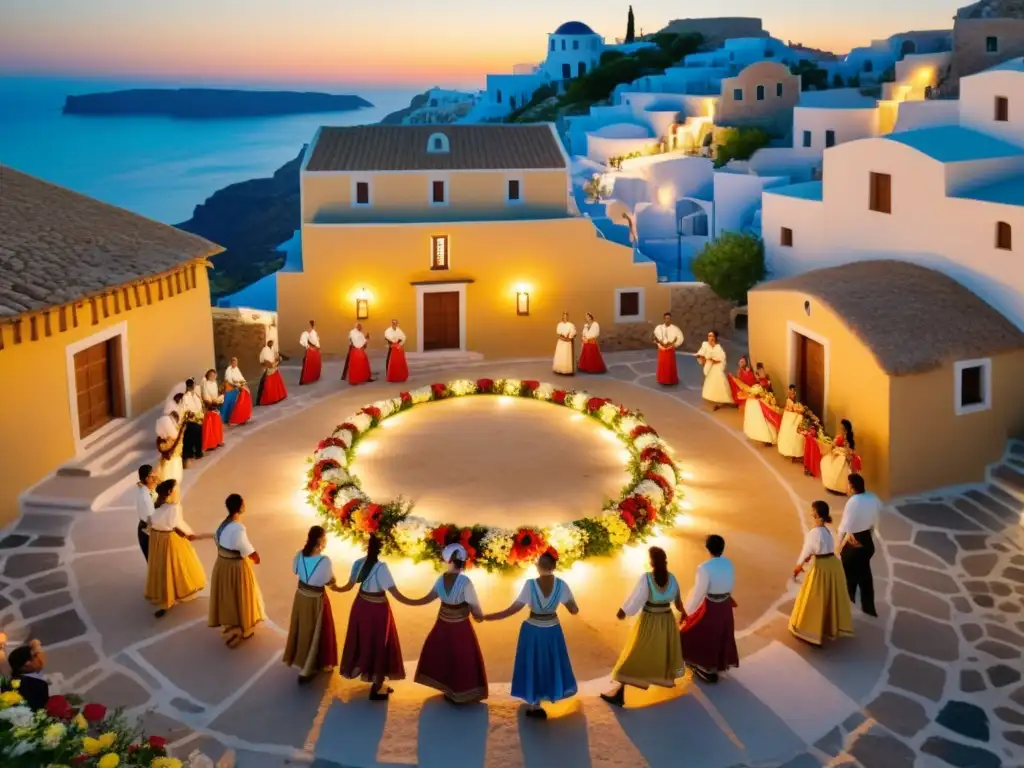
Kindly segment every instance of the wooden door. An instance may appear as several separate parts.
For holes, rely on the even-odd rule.
[[[85,438],[113,419],[116,413],[115,404],[112,364],[112,341],[104,341],[75,354],[74,359],[79,431],[80,438]]]
[[[823,345],[800,334],[796,334],[796,338],[798,350],[797,367],[797,378],[798,394],[800,401],[808,407],[821,419],[825,418],[824,410],[825,390],[825,355]]]
[[[459,305],[460,293],[456,292],[423,293],[423,351],[453,349],[461,349]]]

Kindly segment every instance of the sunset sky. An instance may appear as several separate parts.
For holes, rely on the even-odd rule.
[[[515,64],[543,59],[547,34],[565,20],[582,20],[610,40],[624,36],[628,3],[617,0],[513,0],[503,3],[484,0],[101,0],[0,0],[0,74],[49,74],[243,82],[342,83],[405,86],[435,85],[482,86],[485,73],[507,72]],[[672,19],[701,15],[761,16],[766,29],[776,37],[841,52],[903,30],[951,28],[954,11],[969,0],[718,0],[713,4],[666,0],[633,0],[638,30],[655,31]]]

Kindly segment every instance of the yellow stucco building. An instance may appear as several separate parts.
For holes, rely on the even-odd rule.
[[[0,443],[4,446],[0,472],[0,526],[16,518],[22,493],[66,462],[82,455],[118,425],[164,401],[173,385],[191,375],[199,375],[214,362],[207,259],[222,249],[198,237],[45,182],[0,165],[0,376],[4,389],[4,407],[0,409]]]
[[[349,330],[360,320],[371,335],[370,349],[381,349],[381,334],[393,317],[401,322],[411,354],[458,349],[494,358],[544,355],[553,352],[556,326],[564,310],[581,327],[585,311],[594,313],[602,328],[602,343],[609,349],[651,344],[652,325],[669,306],[669,289],[659,284],[654,263],[634,263],[631,249],[602,239],[591,220],[579,215],[570,194],[569,162],[552,124],[533,125],[369,126],[321,129],[306,152],[301,172],[302,270],[277,273],[279,337],[284,354],[300,355],[299,338],[309,319],[316,320],[324,351],[341,355],[347,348]]]
[[[883,497],[928,491],[935,488],[982,480],[987,466],[1003,456],[1008,438],[1024,434],[1024,335],[1008,319],[960,283],[936,271],[905,262],[882,260],[857,262],[761,284],[749,293],[749,341],[752,358],[764,363],[779,394],[791,382],[797,387],[799,399],[819,415],[829,434],[836,434],[842,418],[852,421],[868,487]]]

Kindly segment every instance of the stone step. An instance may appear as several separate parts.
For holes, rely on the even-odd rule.
[[[1018,506],[1024,499],[1024,472],[1020,471],[1005,463],[997,466],[990,471],[990,479],[993,484],[1002,489],[1017,500]]]

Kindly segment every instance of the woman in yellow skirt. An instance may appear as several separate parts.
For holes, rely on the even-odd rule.
[[[164,616],[175,604],[193,600],[206,585],[205,573],[191,542],[198,539],[213,538],[209,535],[196,535],[184,520],[179,499],[178,481],[168,478],[155,487],[157,496],[149,523],[149,554],[145,598],[158,607],[155,614],[158,618]]]
[[[803,548],[793,573],[794,580],[798,577],[807,563],[812,562],[800,589],[790,618],[789,629],[795,636],[809,643],[820,646],[826,639],[833,640],[841,636],[850,636],[854,634],[851,605],[845,575],[841,561],[835,554],[834,534],[826,526],[832,521],[827,503],[819,500],[812,503],[812,514],[814,526],[806,533]]]
[[[612,694],[601,694],[602,699],[617,706],[624,706],[626,685],[646,690],[652,685],[668,688],[674,687],[676,679],[684,676],[685,669],[677,622],[672,610],[672,604],[682,615],[684,611],[677,581],[673,574],[668,572],[666,554],[660,547],[650,547],[649,552],[651,571],[641,576],[633,592],[616,614],[619,620],[641,613],[634,627],[630,639],[613,670],[612,677],[620,686]]]
[[[252,566],[260,563],[259,555],[249,540],[245,527],[240,520],[245,511],[244,501],[239,494],[231,494],[226,498],[227,516],[213,535],[217,544],[218,556],[213,569],[208,623],[210,627],[221,627],[226,645],[230,648],[236,648],[241,642],[254,634],[256,625],[265,619],[264,603]]]
[[[299,667],[299,685],[311,681],[319,671],[334,668],[338,663],[338,651],[334,621],[327,589],[337,590],[331,559],[322,554],[327,542],[326,530],[320,526],[314,526],[309,529],[306,543],[302,550],[296,554],[293,565],[293,571],[298,577],[297,591],[294,598],[287,640],[283,660],[286,665]]]

